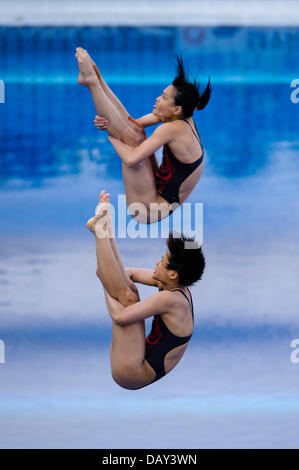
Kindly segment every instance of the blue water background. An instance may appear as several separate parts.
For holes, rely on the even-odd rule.
[[[0,78],[5,82],[5,103],[0,105],[0,335],[5,344],[6,364],[0,364],[0,448],[64,447],[77,448],[164,448],[297,447],[299,365],[290,361],[292,339],[299,337],[298,292],[298,254],[299,208],[298,200],[299,104],[291,101],[291,82],[298,77],[299,49],[299,29],[294,28],[0,28]],[[109,360],[111,324],[100,285],[95,275],[94,241],[85,227],[86,220],[93,214],[99,191],[103,188],[110,192],[112,202],[116,205],[118,194],[124,194],[120,163],[104,133],[92,127],[95,111],[87,90],[77,84],[77,66],[73,51],[78,44],[85,47],[95,59],[104,77],[134,118],[150,112],[157,96],[172,81],[175,70],[175,54],[181,51],[191,76],[200,80],[202,91],[210,76],[213,87],[211,103],[195,117],[206,155],[204,173],[188,202],[202,202],[204,209],[204,250],[208,264],[203,280],[192,289],[196,312],[195,329],[192,341],[179,365],[162,380],[140,391],[129,391],[119,388],[111,378]],[[165,239],[117,239],[125,265],[153,267],[165,249]],[[155,292],[150,287],[139,287],[142,298]]]

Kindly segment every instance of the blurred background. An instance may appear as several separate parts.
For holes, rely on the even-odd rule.
[[[298,292],[298,261],[299,205],[298,201],[299,149],[299,93],[292,82],[299,79],[299,6],[296,0],[232,1],[218,0],[200,1],[26,1],[0,1],[0,78],[5,84],[5,102],[0,104],[0,338],[5,344],[5,363],[0,365],[0,448],[298,448],[298,404],[299,364],[291,363],[291,340],[299,337]],[[120,162],[104,132],[93,127],[95,110],[87,89],[77,84],[77,62],[74,56],[77,45],[87,49],[100,68],[102,75],[134,118],[150,112],[157,96],[174,78],[177,52],[182,54],[190,78],[200,80],[202,92],[210,76],[213,90],[208,108],[194,115],[206,155],[204,172],[188,202],[202,202],[204,210],[203,245],[208,267],[202,280],[192,291],[195,307],[195,331],[183,359],[171,373],[154,384],[138,391],[123,390],[111,379],[109,357],[111,323],[100,284],[95,275],[96,263],[94,241],[84,224],[93,213],[100,189],[107,189],[115,205],[119,194],[124,194]],[[152,267],[165,250],[165,239],[117,239],[126,266]],[[155,291],[150,287],[139,287],[142,299]],[[146,130],[150,136],[155,127]]]

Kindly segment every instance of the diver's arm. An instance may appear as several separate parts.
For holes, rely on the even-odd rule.
[[[157,124],[160,122],[161,122],[159,117],[152,113],[145,115],[135,120],[139,123],[144,127],[146,127]]]
[[[142,284],[152,286],[157,286],[157,282],[154,278],[153,280],[153,275],[154,271],[152,269],[140,268],[131,268],[126,267],[125,269],[128,275],[133,282],[141,283]]]
[[[108,292],[105,291],[106,302],[111,316],[113,320],[117,325],[124,326],[135,323],[155,315],[171,311],[177,303],[177,298],[169,291],[165,291],[159,292],[139,302],[137,302],[127,307],[125,307],[119,302],[111,297]]]
[[[159,118],[152,113],[144,116],[135,120],[132,120],[139,124],[144,128],[158,123],[161,122]],[[97,115],[94,120],[94,124],[96,128],[103,130],[106,130],[109,126],[110,124],[108,120],[102,116]],[[131,120],[130,116],[129,119]]]
[[[162,121],[153,114],[152,113],[139,118],[134,120],[128,116],[129,120],[134,121],[138,124],[144,128],[158,123]],[[96,115],[94,120],[94,124],[97,129],[104,130],[108,129],[108,128],[110,124],[108,120],[102,116],[101,116]]]
[[[150,156],[163,145],[172,141],[177,135],[176,127],[171,124],[173,123],[164,123],[156,128],[152,135],[138,146],[136,147],[132,147],[111,136],[107,137],[112,144],[116,152],[122,160],[127,167],[131,167],[136,165]]]

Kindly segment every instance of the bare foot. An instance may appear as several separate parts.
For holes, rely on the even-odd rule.
[[[109,196],[111,195],[104,190],[103,189],[99,195],[99,203],[96,209],[95,215],[100,217],[102,216],[104,211],[108,211],[110,213],[109,209],[110,203],[110,201]]]
[[[87,51],[80,47],[76,48],[76,52],[75,56],[78,61],[79,71],[78,82],[82,85],[88,87],[94,84],[98,84],[98,79],[95,71],[93,65],[94,63],[87,52]]]
[[[88,229],[98,237],[103,238],[111,235],[112,225],[111,220],[110,209],[110,205],[109,194],[102,190],[99,196],[99,203],[96,209],[96,213],[94,217],[93,217],[88,220],[86,225]]]

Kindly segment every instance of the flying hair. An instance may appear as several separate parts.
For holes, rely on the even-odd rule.
[[[204,254],[203,254],[201,245],[192,237],[185,236],[183,233],[171,232],[167,240],[167,245],[169,252],[169,256],[167,268],[168,269],[176,271],[178,274],[180,284],[186,286],[191,286],[200,280],[203,274],[206,264]],[[190,249],[190,244],[192,244],[192,249]]]
[[[189,82],[185,72],[184,67],[182,56],[177,55],[177,73],[175,78],[172,83],[176,90],[175,95],[175,106],[182,106],[183,114],[185,118],[192,117],[194,110],[200,110],[204,109],[207,105],[210,99],[212,89],[209,77],[208,83],[203,93],[200,95],[200,84],[195,79],[193,82]]]

